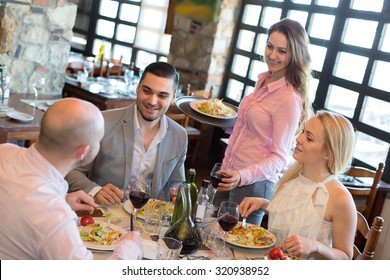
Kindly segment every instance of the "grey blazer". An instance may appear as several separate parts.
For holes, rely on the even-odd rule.
[[[69,184],[69,193],[78,190],[83,190],[88,193],[96,186],[103,186],[110,183],[122,189],[128,184],[133,157],[134,137],[134,116],[135,104],[128,107],[110,110],[102,112],[105,122],[105,131],[104,136],[100,143],[101,147],[94,161],[85,166],[77,168],[68,173],[65,178]],[[158,149],[157,161],[154,169],[151,194],[153,198],[168,199],[168,191],[170,186],[177,186],[185,180],[184,162],[186,157],[188,140],[186,130],[181,126],[169,118],[167,118],[168,122],[167,129],[167,133],[160,143]]]

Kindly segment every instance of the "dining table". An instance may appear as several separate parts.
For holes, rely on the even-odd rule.
[[[67,75],[62,93],[63,98],[70,97],[77,98],[91,102],[101,110],[105,110],[119,108],[128,106],[132,104],[136,101],[136,93],[132,90],[127,89],[124,80],[123,76],[107,77],[109,78],[100,77],[94,78],[90,77],[84,82],[80,82],[75,78]]]
[[[8,142],[12,140],[25,140],[27,146],[36,141],[39,134],[41,120],[44,113],[43,107],[37,109],[33,104],[35,100],[34,95],[27,93],[23,94],[11,92],[8,99],[1,105],[0,116],[0,144]],[[37,98],[42,101],[46,100],[41,104],[45,104],[49,100],[55,100],[61,97],[57,95],[41,95]],[[27,102],[30,101],[30,104]]]
[[[246,248],[233,245],[226,243],[226,249],[230,251],[233,247],[234,255],[233,260],[264,260],[269,251],[272,248]],[[130,216],[129,211],[125,209],[124,202],[119,205],[102,206],[103,212],[109,211],[112,215],[110,223],[123,228],[128,229],[130,225]],[[211,250],[204,245],[193,254],[185,255],[181,255],[179,259],[182,260],[218,260],[218,256]],[[157,250],[157,243],[158,235],[152,235],[145,231],[144,226],[144,221],[142,217],[139,217],[136,222],[136,228],[141,231],[141,238],[143,239],[144,247],[147,245],[147,249],[154,248]],[[91,250],[95,260],[103,260],[108,258],[113,252],[109,250]],[[216,249],[221,249],[223,246],[223,237],[222,234],[217,241],[217,245]],[[209,212],[205,214],[209,216],[213,213],[208,211]],[[154,259],[152,258],[146,257],[143,259]],[[105,219],[104,217],[94,219]],[[149,251],[146,255],[150,255]]]

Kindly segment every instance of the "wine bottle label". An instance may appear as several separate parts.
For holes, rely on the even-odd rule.
[[[206,209],[206,205],[204,205],[198,204],[197,207],[195,218],[197,220],[203,220],[205,213]]]

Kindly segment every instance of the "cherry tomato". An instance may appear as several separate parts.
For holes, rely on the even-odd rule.
[[[86,216],[82,217],[80,222],[82,226],[87,226],[87,225],[95,223],[94,222],[94,221],[93,217],[88,215],[89,216]]]
[[[268,254],[271,260],[282,260],[283,258],[283,253],[282,249],[278,247],[276,247],[272,248],[269,252],[269,254]]]

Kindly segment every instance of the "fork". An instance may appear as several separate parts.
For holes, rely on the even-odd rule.
[[[242,226],[245,230],[247,228],[246,217],[243,217],[242,222]]]

